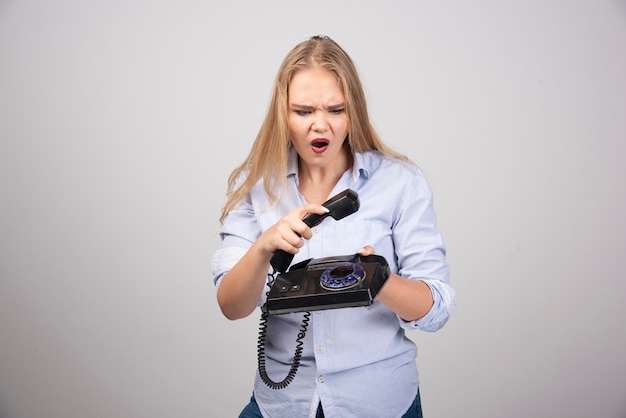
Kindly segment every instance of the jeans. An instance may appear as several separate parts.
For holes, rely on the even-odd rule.
[[[244,408],[238,418],[263,418],[255,399],[253,394],[251,398],[250,403]],[[413,403],[409,409],[401,418],[423,418],[421,404],[419,389],[417,395]],[[324,418],[324,416],[321,404],[320,404],[317,411],[316,418]]]

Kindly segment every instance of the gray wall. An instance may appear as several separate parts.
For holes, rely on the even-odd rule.
[[[431,182],[458,294],[458,311],[438,334],[411,333],[418,345],[424,407],[427,417],[626,417],[625,306],[626,167],[626,7],[624,1],[361,1],[273,2],[0,0],[0,416],[4,418],[155,417],[233,417],[249,398],[255,363],[258,315],[232,323],[220,315],[210,274],[210,256],[218,247],[218,213],[223,204],[227,174],[242,160],[256,133],[267,106],[271,83],[281,59],[293,45],[313,34],[329,34],[350,52],[360,69],[369,99],[373,121],[386,141],[421,165]]]

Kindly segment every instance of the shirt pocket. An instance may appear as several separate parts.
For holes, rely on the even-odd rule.
[[[352,220],[344,219],[335,224],[335,237],[329,242],[329,246],[332,250],[333,255],[348,254],[352,254],[357,252],[363,247],[367,245],[372,246],[378,254],[393,254],[393,243],[391,237],[392,235],[391,226],[379,219],[362,219]]]

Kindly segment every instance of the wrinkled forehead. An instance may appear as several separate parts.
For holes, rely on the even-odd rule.
[[[345,102],[344,92],[342,87],[335,74],[321,67],[316,67],[298,71],[293,76],[289,85],[288,92],[288,99],[290,104],[330,106],[339,104]]]

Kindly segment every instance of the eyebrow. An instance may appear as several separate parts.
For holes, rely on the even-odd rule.
[[[315,107],[307,105],[293,103],[289,105],[291,106],[289,107],[305,110],[315,110]],[[326,107],[327,110],[334,110],[339,109],[345,107],[345,103],[339,103],[341,104],[336,104]]]

